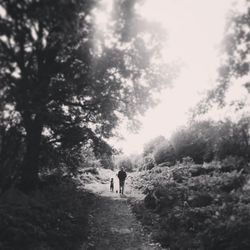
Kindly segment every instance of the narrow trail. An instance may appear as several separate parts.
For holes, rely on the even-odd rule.
[[[132,212],[128,203],[128,198],[133,198],[140,199],[143,197],[138,193],[137,193],[132,189],[130,184],[131,178],[128,178],[124,196],[117,193],[116,192],[118,185],[118,180],[115,178],[115,192],[109,192],[109,183],[93,183],[87,184],[85,188],[96,194],[96,199],[90,219],[90,227],[89,240],[86,244],[82,246],[81,250],[159,250],[163,249],[158,245],[151,242],[150,236],[144,233],[141,225],[137,220]]]

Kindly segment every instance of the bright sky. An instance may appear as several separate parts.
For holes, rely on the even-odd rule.
[[[216,70],[218,63],[218,47],[222,37],[227,14],[232,2],[231,0],[146,0],[144,5],[140,11],[143,16],[150,20],[158,21],[166,28],[168,36],[168,41],[166,41],[166,48],[161,52],[169,59],[179,59],[185,64],[178,78],[174,81],[173,88],[168,89],[161,94],[161,103],[156,107],[148,111],[142,121],[142,126],[138,134],[131,134],[123,128],[121,130],[125,140],[115,140],[111,142],[124,150],[124,153],[129,154],[135,152],[139,153],[143,150],[143,145],[151,139],[159,135],[163,135],[167,137],[180,125],[185,125],[187,121],[187,112],[198,100],[203,92],[214,84],[216,75]]]

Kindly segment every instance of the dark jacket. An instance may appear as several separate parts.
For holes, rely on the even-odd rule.
[[[127,175],[125,171],[121,170],[118,172],[118,177],[120,181],[124,181],[126,179]]]

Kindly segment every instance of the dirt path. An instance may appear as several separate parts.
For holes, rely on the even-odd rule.
[[[142,227],[131,211],[127,201],[129,197],[141,198],[140,195],[133,192],[128,179],[125,194],[122,196],[116,192],[113,193],[109,191],[109,184],[92,183],[87,185],[85,187],[96,194],[96,200],[90,221],[91,225],[89,238],[89,242],[82,246],[81,250],[158,250],[162,249],[156,244],[151,243],[149,236],[144,233]],[[115,192],[117,186],[117,179],[115,185]]]

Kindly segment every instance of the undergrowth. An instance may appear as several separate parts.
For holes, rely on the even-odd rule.
[[[134,182],[135,187],[142,190],[146,195],[144,202],[137,202],[133,204],[133,211],[146,228],[150,228],[153,238],[165,247],[169,247],[172,250],[196,249],[203,250],[238,249],[245,250],[250,249],[250,240],[249,236],[250,228],[250,204],[249,181],[250,177],[248,164],[240,159],[231,158],[220,162],[214,162],[202,165],[188,164],[180,164],[170,168],[166,167],[162,168],[156,167],[149,171],[142,172],[139,177]]]
[[[3,194],[0,198],[0,249],[9,250],[61,250],[78,249],[82,242],[86,240],[88,228],[88,214],[93,198],[91,194],[87,193],[82,190],[78,189],[76,183],[72,180],[68,180],[57,184],[47,185],[40,190],[35,192],[28,196],[16,189],[12,189]]]

